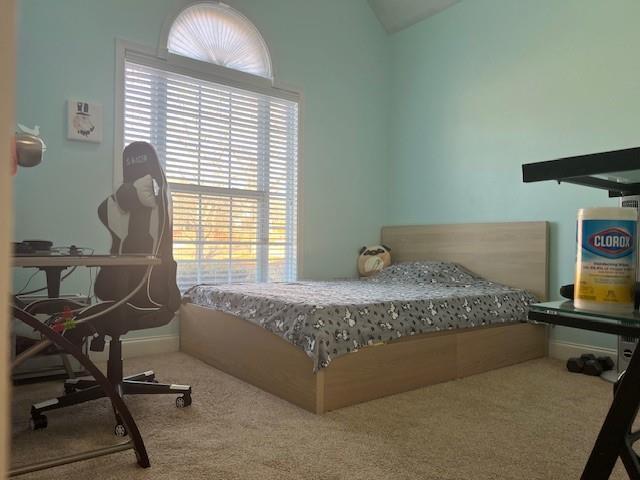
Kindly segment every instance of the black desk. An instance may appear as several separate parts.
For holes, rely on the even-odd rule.
[[[640,405],[640,349],[636,349],[625,372],[614,386],[614,398],[581,477],[584,480],[608,479],[619,456],[620,457],[631,479],[640,479],[640,458],[632,448],[634,442],[640,439],[640,432],[633,432],[632,427]],[[640,316],[637,312],[626,314],[605,314],[599,312],[576,309],[571,301],[560,301],[532,305],[528,315],[529,319],[545,323],[599,332],[632,337],[640,337]]]
[[[640,147],[596,153],[522,165],[524,183],[552,180],[608,190],[610,197],[616,197],[640,194]]]
[[[41,322],[35,317],[14,304],[12,308],[13,316],[40,333],[46,339],[40,345],[54,344],[77,359],[103,389],[128,430],[130,439],[126,442],[92,451],[80,453],[56,459],[42,461],[12,469],[10,475],[18,475],[110,454],[126,450],[134,450],[138,464],[142,467],[149,467],[149,460],[141,434],[125,403],[112,384],[79,347]],[[152,266],[162,263],[157,257],[145,255],[125,255],[121,256],[105,255],[64,255],[53,253],[49,255],[15,255],[13,259],[13,267],[37,268],[47,273],[49,296],[58,296],[60,285],[60,273],[67,268],[79,266],[87,267],[120,266]],[[35,354],[39,351],[36,347],[31,353]],[[129,292],[121,292],[123,298]],[[27,359],[28,355],[20,360]]]

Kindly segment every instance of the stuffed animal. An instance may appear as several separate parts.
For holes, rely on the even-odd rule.
[[[375,245],[371,246],[364,246],[359,250],[358,265],[358,269],[360,276],[366,277],[374,274],[391,264],[391,250],[388,246],[382,245]]]

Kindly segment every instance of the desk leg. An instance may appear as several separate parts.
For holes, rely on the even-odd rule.
[[[39,332],[45,337],[58,346],[75,357],[92,376],[100,387],[110,399],[114,408],[119,414],[129,433],[137,459],[138,465],[144,468],[150,467],[149,460],[143,440],[139,430],[125,403],[114,387],[86,355],[84,355],[79,347],[40,322],[38,319],[21,309],[13,307],[13,316]],[[114,453],[108,451],[105,453]]]
[[[582,480],[604,480],[609,478],[619,456],[621,458],[631,479],[640,479],[640,472],[638,468],[638,457],[631,448],[630,435],[631,429],[640,405],[640,390],[638,386],[640,382],[640,349],[636,349],[625,373],[619,384],[612,403],[582,475]]]
[[[68,267],[41,267],[40,269],[45,271],[46,277],[48,296],[50,298],[59,298],[60,294],[61,278],[62,271],[63,271]]]

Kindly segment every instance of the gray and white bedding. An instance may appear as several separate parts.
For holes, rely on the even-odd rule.
[[[214,285],[197,285],[184,294],[187,301],[237,316],[261,326],[305,351],[313,360],[316,369],[328,366],[332,359],[371,344],[390,341],[408,335],[501,323],[526,321],[527,306],[537,300],[533,295],[523,290],[509,287],[485,280],[455,264],[439,262],[411,262],[392,265],[370,279],[332,282],[304,281],[289,283]]]

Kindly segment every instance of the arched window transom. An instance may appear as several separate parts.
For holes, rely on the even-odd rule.
[[[270,58],[266,44],[256,27],[242,14],[225,4],[209,2],[192,5],[181,12],[171,26],[168,37],[167,48],[169,52],[194,59],[219,65],[232,69],[271,79],[272,73]]]

